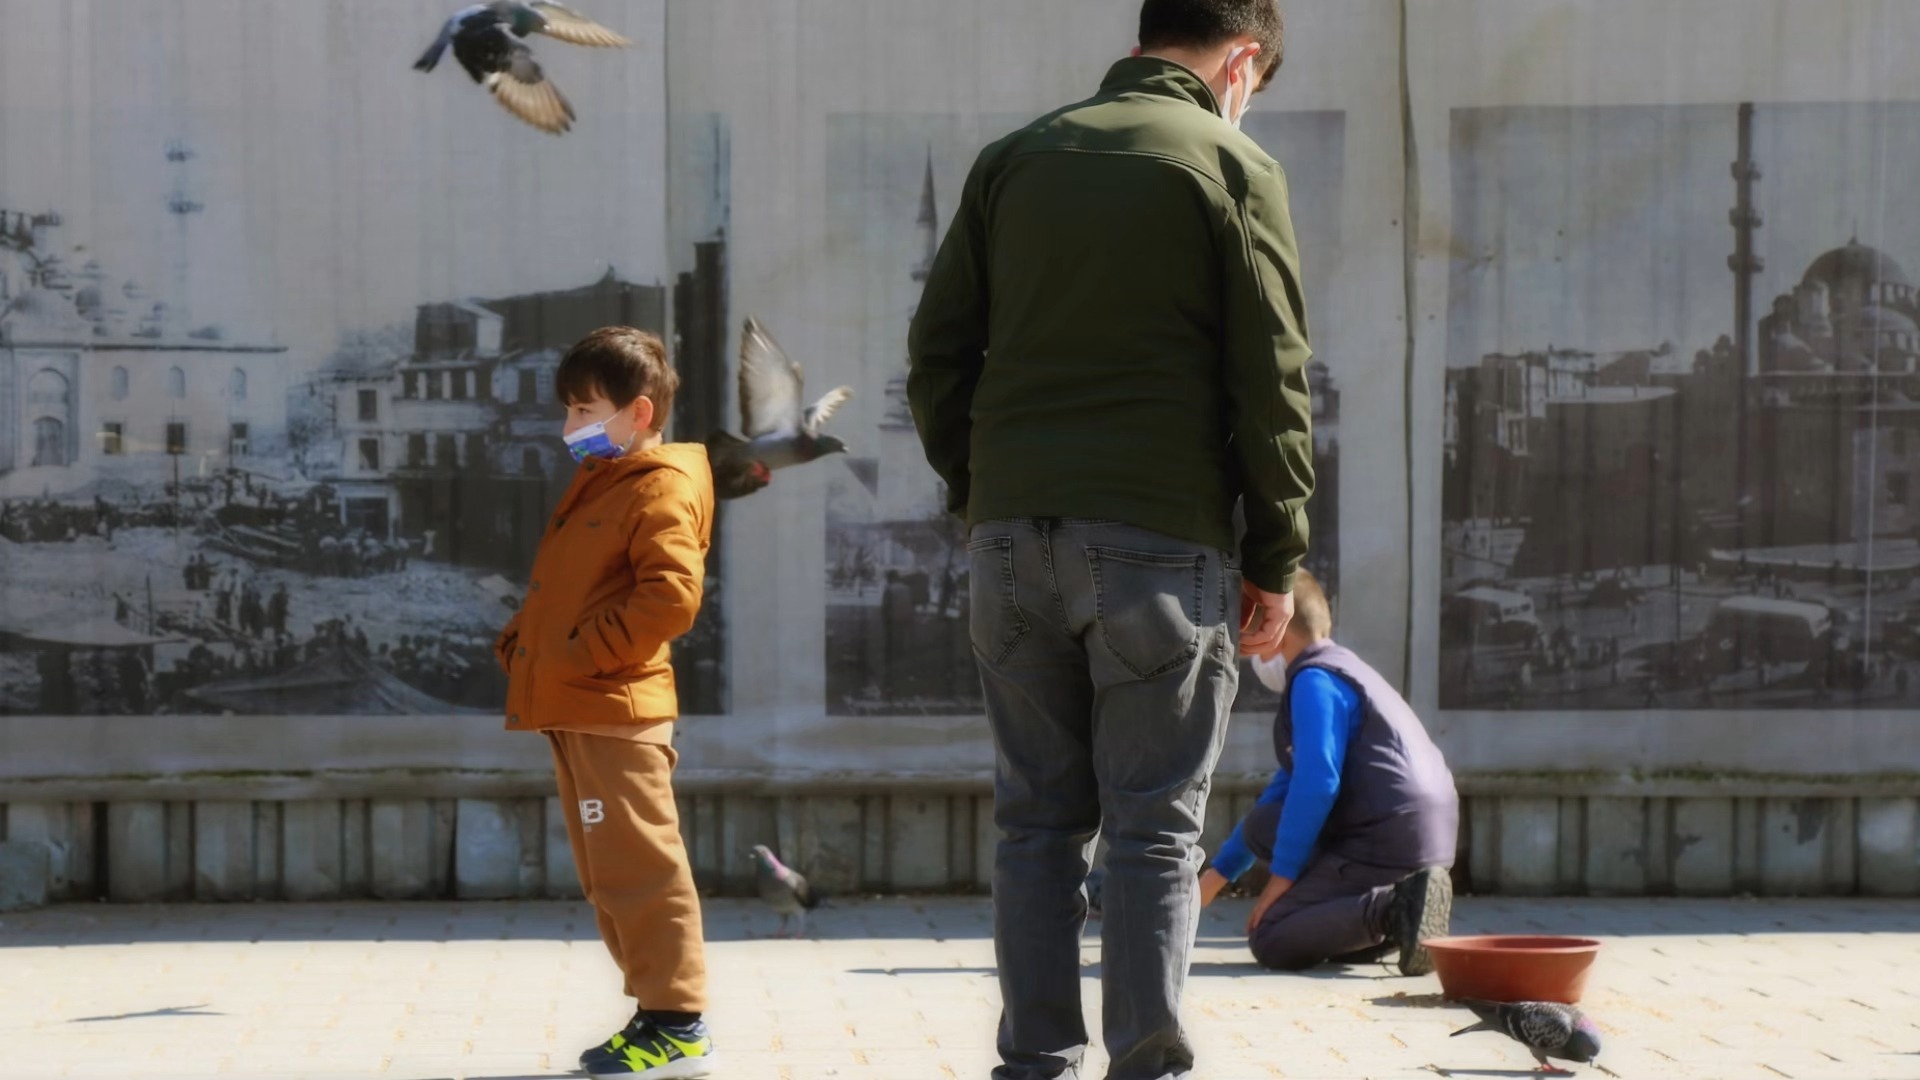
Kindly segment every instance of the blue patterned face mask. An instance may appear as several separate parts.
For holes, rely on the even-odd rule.
[[[623,456],[635,439],[631,437],[625,445],[615,445],[607,434],[605,421],[600,421],[587,425],[563,437],[571,455],[578,461],[584,462],[589,458],[616,459]]]

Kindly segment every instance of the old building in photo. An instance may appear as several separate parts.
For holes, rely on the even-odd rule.
[[[1761,539],[1766,546],[1789,546],[1838,540],[1864,545],[1877,538],[1920,538],[1920,356],[1920,298],[1903,269],[1892,258],[1854,239],[1815,258],[1793,292],[1775,297],[1771,313],[1759,321],[1756,425],[1753,440],[1766,481],[1758,491]]]
[[[725,398],[726,360],[724,241],[703,242],[675,288],[626,282],[613,269],[574,288],[416,304],[411,327],[345,331],[331,356],[297,356],[277,345],[228,341],[214,325],[189,329],[182,311],[116,280],[63,245],[60,215],[5,212],[0,221],[0,527],[9,568],[0,593],[0,713],[388,712],[445,713],[492,709],[504,688],[488,645],[517,600],[550,511],[574,473],[560,440],[554,374],[567,347],[594,328],[619,323],[670,335],[684,385],[678,437],[702,437],[698,419]],[[709,714],[724,708],[724,609],[713,603],[676,650],[684,711]],[[719,589],[718,543],[709,592]],[[669,325],[670,301],[688,322]]]
[[[0,495],[19,496],[108,489],[259,467],[285,453],[288,426],[286,349],[274,344],[225,341],[214,328],[187,329],[134,283],[115,279],[97,258],[69,267],[81,256],[64,236],[60,214],[0,211]]]
[[[554,374],[567,347],[595,328],[619,324],[665,333],[667,288],[622,281],[611,269],[598,280],[577,288],[481,300],[437,301],[417,305],[410,347],[389,346],[385,355],[365,352],[319,371],[305,390],[319,400],[324,422],[315,461],[325,463],[313,476],[337,488],[342,521],[381,537],[409,541],[426,557],[520,573],[530,562],[549,506],[570,477],[573,465],[556,437],[560,408],[554,394]],[[688,373],[682,379],[696,387],[707,381]]]

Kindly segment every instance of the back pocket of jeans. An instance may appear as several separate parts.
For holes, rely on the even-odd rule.
[[[983,536],[968,543],[969,564],[970,640],[979,660],[991,664],[1001,664],[1010,657],[1030,628],[1018,604],[1013,565],[1013,537],[1006,535]]]
[[[1105,647],[1136,679],[1153,679],[1186,665],[1198,655],[1206,573],[1205,555],[1148,553],[1092,546],[1086,550],[1094,583],[1098,629]]]

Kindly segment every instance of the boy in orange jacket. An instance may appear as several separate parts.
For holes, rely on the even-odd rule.
[[[624,1029],[581,1055],[581,1067],[594,1077],[692,1078],[712,1075],[714,1048],[701,1017],[707,1004],[701,911],[678,821],[670,777],[677,755],[670,743],[678,706],[668,644],[691,627],[699,610],[714,509],[713,479],[703,445],[665,442],[662,431],[679,382],[658,336],[627,327],[607,327],[586,336],[565,355],[556,373],[555,394],[567,406],[564,439],[580,465],[538,548],[525,601],[496,641],[496,653],[508,676],[507,729],[542,732],[550,742],[578,878],[638,1011]]]

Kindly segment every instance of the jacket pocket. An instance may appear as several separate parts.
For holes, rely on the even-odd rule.
[[[1095,593],[1095,617],[1102,643],[1122,666],[1140,680],[1154,679],[1191,663],[1199,653],[1207,562],[1204,554],[1147,553],[1092,545],[1086,549]]]
[[[967,546],[969,558],[969,637],[977,656],[982,662],[997,665],[1009,659],[1031,628],[1019,605],[1013,563],[1013,537],[1009,535],[987,535],[970,541]]]

